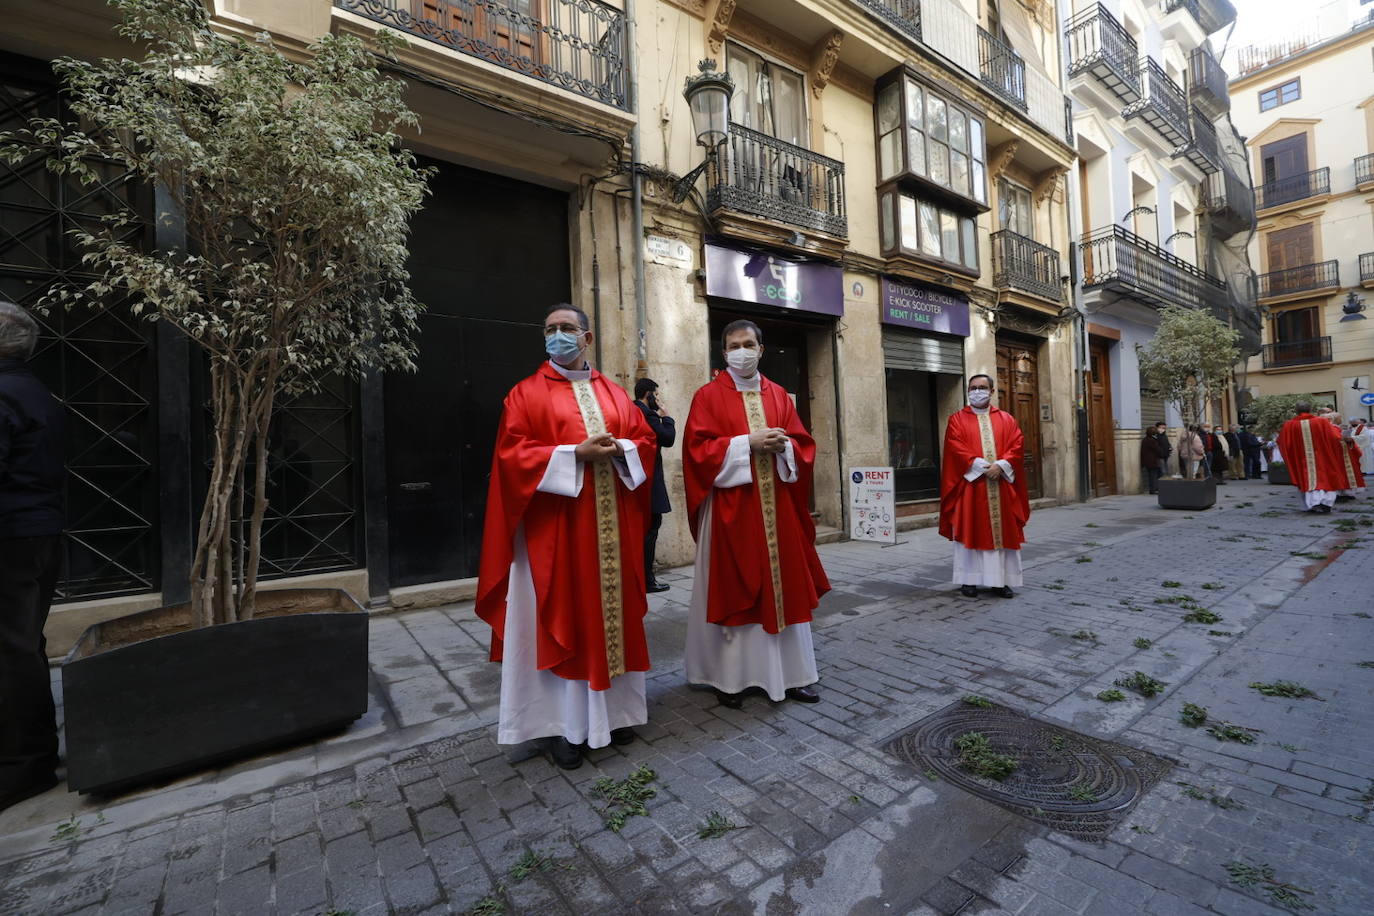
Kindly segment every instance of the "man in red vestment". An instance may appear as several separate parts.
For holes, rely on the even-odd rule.
[[[1298,488],[1303,507],[1306,511],[1322,514],[1329,513],[1339,491],[1346,485],[1343,464],[1344,449],[1339,431],[1331,422],[1310,414],[1310,404],[1302,402],[1295,405],[1296,416],[1285,423],[1278,435],[1279,450],[1288,468],[1292,482]]]
[[[954,543],[954,582],[960,584],[963,596],[976,598],[978,586],[989,587],[1002,597],[1013,597],[1012,586],[1023,584],[1019,550],[1024,541],[1023,530],[1031,512],[1024,474],[1024,437],[1014,417],[992,405],[993,379],[984,373],[969,378],[967,406],[950,417],[944,438],[939,533]]]
[[[646,610],[643,552],[650,488],[641,484],[652,478],[656,441],[651,429],[624,390],[588,366],[584,356],[593,339],[585,312],[563,303],[550,309],[543,325],[548,362],[513,388],[505,400],[492,464],[476,605],[477,614],[493,628],[491,659],[502,663],[498,743],[509,744],[553,737],[550,750],[556,764],[569,770],[582,764],[581,746],[599,747],[633,741],[632,726],[647,722],[645,676],[649,663],[643,620]]]
[[[816,447],[786,390],[762,376],[757,367],[763,351],[761,331],[755,323],[742,319],[728,324],[721,335],[727,369],[694,394],[685,430],[684,469],[690,526],[697,543],[694,587],[689,611],[686,662],[689,683],[712,686],[723,705],[739,709],[746,689],[761,688],[775,703],[787,698],[805,702],[819,702],[813,685],[818,679],[810,626],[813,611],[830,586],[815,549],[815,528],[808,509]]]
[[[1333,414],[1330,418],[1341,434],[1342,456],[1342,469],[1344,477],[1344,484],[1338,493],[1337,501],[1353,501],[1363,492],[1365,485],[1364,476],[1361,469],[1361,451],[1354,437],[1354,422],[1347,426],[1339,415]]]

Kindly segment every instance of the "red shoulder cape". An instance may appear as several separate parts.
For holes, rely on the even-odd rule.
[[[1309,414],[1300,414],[1285,423],[1279,433],[1278,442],[1282,457],[1288,468],[1292,482],[1301,491],[1319,490],[1336,491],[1347,488],[1344,466],[1344,453],[1339,430],[1330,422]],[[1307,421],[1311,434],[1314,461],[1309,463],[1302,433],[1302,423]]]
[[[966,407],[950,416],[945,433],[942,466],[939,534],[972,550],[995,550],[988,498],[988,481],[981,477],[970,483],[964,478],[974,458],[984,456],[977,415],[970,407]],[[1005,460],[1013,467],[1014,479],[1011,484],[1000,483],[1003,549],[1018,549],[1024,542],[1023,529],[1031,513],[1025,476],[1023,435],[1013,415],[991,406],[989,413],[998,460]]]
[[[695,392],[686,425],[683,458],[689,520],[694,538],[699,536],[700,513],[707,497],[712,495],[710,566],[707,617],[710,622],[730,627],[758,623],[769,633],[778,632],[771,572],[759,493],[756,484],[718,489],[714,487],[732,437],[750,433],[742,398],[727,371]],[[785,389],[762,377],[761,392],[767,425],[785,429],[792,440],[798,473],[796,482],[786,483],[776,477],[778,555],[783,589],[784,620],[787,625],[811,621],[814,608],[831,587],[815,549],[815,527],[808,508],[816,448]]]
[[[600,586],[594,480],[591,465],[585,466],[581,494],[575,498],[536,491],[556,446],[581,443],[588,437],[569,382],[546,363],[539,371],[518,383],[506,397],[498,430],[488,493],[476,605],[477,615],[492,627],[491,660],[502,660],[509,578],[517,529],[523,523],[536,596],[538,668],[568,679],[587,680],[595,690],[609,687]],[[623,613],[623,644],[627,671],[648,671],[649,661],[642,619],[646,613],[643,550],[655,456],[655,435],[638,409],[621,388],[593,370],[590,379],[610,434],[635,442],[647,480],[631,492],[616,478]]]
[[[1346,453],[1344,468],[1347,484],[1343,489],[1349,489],[1364,488],[1365,480],[1361,467],[1361,458],[1363,453],[1359,446],[1353,439],[1347,440],[1342,440]]]

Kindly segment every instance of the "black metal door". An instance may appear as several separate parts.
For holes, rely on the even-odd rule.
[[[568,194],[437,161],[424,161],[439,170],[430,183],[431,197],[412,223],[410,268],[414,291],[427,310],[420,323],[418,371],[414,374],[392,373],[385,377],[388,528],[391,584],[397,586],[476,576],[494,437],[505,395],[516,382],[536,370],[543,357],[538,325],[547,306],[570,298]]]

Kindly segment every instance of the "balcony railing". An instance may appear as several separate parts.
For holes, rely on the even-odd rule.
[[[993,36],[980,26],[978,30],[980,69],[983,83],[991,88],[1001,98],[1023,110],[1027,110],[1025,64],[1023,59],[1008,45]]]
[[[1374,181],[1374,153],[1354,158],[1355,183],[1358,185]]]
[[[1189,55],[1188,78],[1190,102],[1215,117],[1229,110],[1230,104],[1226,72],[1212,55],[1206,46],[1195,48]]]
[[[1234,21],[1236,17],[1236,9],[1226,0],[1167,0],[1165,7],[1167,13],[1183,8],[1189,13],[1202,29],[1204,33],[1210,35]]]
[[[921,14],[921,0],[856,0],[859,4],[881,21],[893,27],[915,41],[922,41]]]
[[[1374,252],[1360,254],[1358,261],[1361,285],[1374,283]]]
[[[1208,176],[1203,205],[1211,216],[1216,239],[1223,240],[1229,238],[1240,232],[1253,230],[1256,221],[1254,195],[1247,181],[1239,177],[1223,161],[1221,170]]]
[[[1211,174],[1220,171],[1222,161],[1219,143],[1214,126],[1206,116],[1195,109],[1192,113],[1191,123],[1192,133],[1190,140],[1181,148],[1175,151],[1175,155],[1186,156],[1192,164],[1204,173]]]
[[[724,209],[738,211],[843,238],[847,237],[843,163],[745,127],[731,124],[727,139],[707,170],[707,202],[709,210]]]
[[[596,0],[548,0],[519,9],[517,0],[334,0],[334,6],[400,31],[470,55],[605,104],[626,110],[625,23],[623,12]]]
[[[1330,189],[1330,170],[1328,166],[1318,169],[1266,183],[1256,189],[1256,205],[1258,209],[1270,208],[1329,193]]]
[[[1089,72],[1127,105],[1139,99],[1141,94],[1137,44],[1116,18],[1099,3],[1080,12],[1070,19],[1066,27],[1066,38],[1068,46],[1068,69],[1070,77]]]
[[[1124,108],[1122,113],[1127,119],[1140,118],[1149,124],[1165,141],[1167,145],[1176,149],[1185,146],[1189,141],[1188,109],[1183,91],[1155,60],[1147,57],[1140,60],[1140,77],[1143,94],[1140,99]]]
[[[1335,259],[1271,272],[1259,275],[1259,298],[1263,299],[1339,287],[1339,262]]]
[[[1088,289],[1101,288],[1111,290],[1154,306],[1178,305],[1215,311],[1229,302],[1226,283],[1119,226],[1114,226],[1091,233],[1080,246],[1083,265],[1083,288]]]
[[[1265,369],[1327,363],[1332,361],[1331,336],[1301,340],[1283,341],[1262,345],[1262,364]]]
[[[993,265],[993,284],[995,288],[1022,291],[1058,303],[1062,298],[1062,291],[1059,253],[1054,249],[1011,231],[1003,230],[991,234]]]

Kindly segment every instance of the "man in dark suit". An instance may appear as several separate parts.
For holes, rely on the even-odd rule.
[[[674,446],[676,436],[675,421],[666,411],[658,398],[658,384],[649,378],[640,378],[635,385],[635,404],[639,408],[654,431],[658,443],[651,499],[651,520],[645,536],[646,591],[650,593],[666,592],[671,586],[657,582],[654,572],[656,544],[663,514],[671,511],[664,475],[661,457],[661,448]]]

